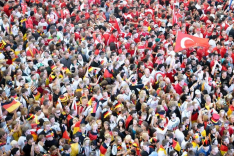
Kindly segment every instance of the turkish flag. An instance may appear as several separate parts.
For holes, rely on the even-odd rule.
[[[23,12],[23,14],[25,14],[27,6],[26,4],[21,3],[21,7]]]
[[[175,50],[173,51],[177,52],[190,47],[200,46],[201,47],[207,47],[211,46],[209,44],[209,39],[207,38],[201,38],[190,35],[184,34],[183,33],[178,31],[177,36],[175,48]]]
[[[174,9],[174,5],[173,4],[173,9],[172,22],[173,26],[176,22],[177,24],[177,16]]]
[[[121,31],[117,20],[115,20],[115,25],[114,26],[117,30],[120,35]]]

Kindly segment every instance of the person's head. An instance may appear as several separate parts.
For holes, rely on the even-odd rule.
[[[171,143],[172,142],[174,137],[172,133],[168,133],[166,136],[166,139]]]
[[[30,134],[29,133],[26,137],[27,142],[30,146],[34,141],[33,136]]]
[[[11,151],[11,155],[16,156],[20,156],[20,149],[18,148],[13,148]]]
[[[52,156],[53,155],[57,155],[58,151],[58,148],[54,145],[52,146],[51,146],[49,150]]]
[[[191,143],[187,143],[185,146],[185,148],[187,152],[193,149],[193,144]]]
[[[195,143],[199,144],[200,143],[200,139],[199,134],[198,135],[197,133],[193,135],[193,138],[192,138]]]
[[[35,109],[35,113],[38,115],[42,114],[41,113],[41,107],[39,106],[38,105]]]
[[[51,128],[51,123],[49,121],[45,121],[43,124],[44,129],[47,131],[49,131]]]
[[[80,142],[79,141],[79,136],[76,134],[72,136],[72,141],[76,143]]]
[[[68,52],[66,53],[65,54],[65,58],[68,59],[70,55]]]
[[[98,126],[96,122],[92,123],[91,127],[93,131],[96,131],[98,128]]]
[[[214,155],[218,154],[219,150],[218,146],[214,145],[212,145],[211,149],[212,147],[211,153]]]
[[[173,121],[176,119],[176,113],[174,112],[170,112],[169,116],[170,116]]]
[[[228,145],[229,143],[229,138],[227,136],[223,136],[222,138],[222,142],[224,145]]]
[[[105,142],[108,144],[110,144],[111,140],[111,135],[110,134],[106,134],[104,138],[105,138]]]
[[[65,144],[64,146],[63,144],[63,150],[66,154],[71,153],[71,146],[69,144]]]
[[[77,115],[77,111],[73,109],[70,110],[70,115],[72,116],[76,116]]]
[[[169,141],[166,139],[165,138],[162,142],[162,146],[165,148],[168,148],[169,144]]]
[[[177,152],[173,150],[174,151],[170,151],[169,155],[172,156],[178,156]]]
[[[149,150],[149,143],[148,142],[144,142],[143,145],[143,150],[148,152]]]

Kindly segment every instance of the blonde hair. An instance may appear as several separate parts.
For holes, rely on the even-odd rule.
[[[102,124],[102,120],[98,119],[96,122],[98,125],[99,123]]]
[[[170,101],[168,104],[169,109],[170,108],[176,106],[178,106],[178,103],[175,101]]]
[[[98,126],[96,122],[97,121],[94,122],[91,124],[91,128],[95,127],[93,126]]]
[[[148,133],[142,133],[142,137],[145,141],[146,139],[145,138],[149,137]]]
[[[45,121],[43,124],[44,127],[47,127],[45,126],[51,124],[50,121]]]
[[[90,138],[88,137],[86,137],[83,142],[83,148],[87,142],[88,142],[90,146]]]
[[[131,141],[132,137],[131,139],[131,135],[126,135],[125,139],[123,140],[127,141]]]
[[[108,132],[106,135],[105,133],[105,139],[111,138],[111,136]]]
[[[121,140],[122,142],[122,138],[120,136],[116,136],[115,141],[116,144],[118,144],[118,141]]]

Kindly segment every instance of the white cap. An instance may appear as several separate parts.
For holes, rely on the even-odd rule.
[[[197,89],[195,92],[195,94],[201,94],[201,91]]]

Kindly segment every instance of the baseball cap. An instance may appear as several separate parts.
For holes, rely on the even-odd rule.
[[[14,83],[10,80],[9,79],[6,83],[7,85],[12,86],[13,84]]]

